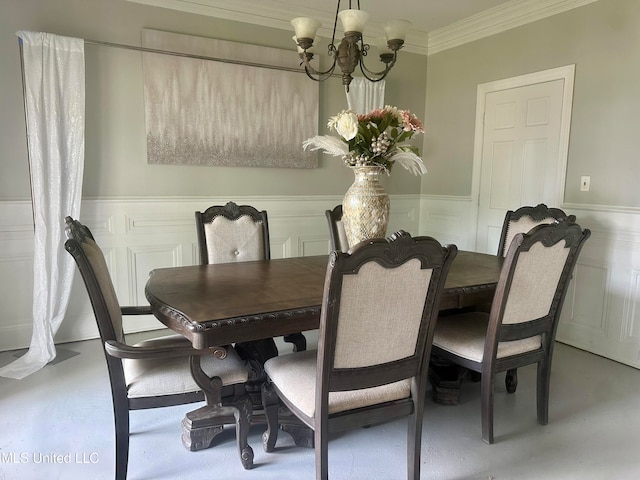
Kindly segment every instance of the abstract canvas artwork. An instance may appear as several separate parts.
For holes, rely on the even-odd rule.
[[[142,33],[143,47],[189,54],[185,56],[143,52],[144,93],[148,164],[217,166],[313,168],[317,166],[317,153],[302,150],[302,141],[318,133],[319,86],[300,73],[244,64],[234,64],[194,57],[229,58],[246,63],[298,67],[296,52],[145,29]]]

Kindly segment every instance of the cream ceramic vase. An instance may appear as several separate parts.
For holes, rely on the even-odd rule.
[[[390,201],[380,181],[380,175],[384,172],[383,168],[372,166],[351,167],[355,175],[355,180],[344,196],[342,208],[344,213],[342,219],[350,248],[365,239],[385,237],[389,219]]]

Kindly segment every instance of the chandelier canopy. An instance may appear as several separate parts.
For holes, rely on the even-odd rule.
[[[352,9],[351,0],[349,0],[349,8],[340,10],[341,0],[338,0],[333,30],[332,40],[328,47],[328,54],[333,57],[333,63],[327,71],[319,71],[313,68],[310,63],[314,55],[314,45],[317,31],[321,24],[318,20],[306,17],[294,18],[291,23],[295,30],[294,41],[308,77],[316,81],[324,81],[332,75],[337,65],[342,70],[342,82],[348,92],[352,78],[352,74],[358,65],[364,77],[371,81],[376,82],[384,79],[396,62],[398,50],[403,46],[407,29],[411,23],[405,20],[390,20],[384,26],[385,37],[377,41],[380,54],[380,60],[384,65],[384,69],[376,72],[368,69],[364,64],[364,59],[371,46],[363,41],[363,31],[369,15],[367,12],[360,10],[360,1],[358,0],[356,9]],[[336,30],[338,18],[342,24],[344,36],[336,47]]]

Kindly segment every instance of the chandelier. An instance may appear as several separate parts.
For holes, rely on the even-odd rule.
[[[332,40],[328,47],[328,55],[333,57],[333,63],[327,71],[319,71],[313,68],[310,63],[314,55],[314,41],[320,22],[316,19],[305,17],[299,17],[290,21],[296,33],[293,39],[297,46],[299,54],[307,76],[316,81],[324,81],[332,75],[337,65],[342,70],[342,82],[348,92],[349,86],[353,78],[352,74],[358,65],[364,77],[373,82],[379,81],[385,78],[396,62],[398,50],[402,48],[407,30],[411,23],[405,20],[395,20],[389,21],[384,25],[385,38],[379,41],[380,60],[384,65],[384,69],[376,72],[368,69],[364,63],[364,58],[368,53],[370,45],[363,42],[363,30],[369,16],[367,12],[360,10],[360,0],[357,1],[357,9],[351,9],[351,0],[349,0],[349,9],[340,10],[341,0],[338,0],[333,30]],[[339,18],[345,35],[336,47],[336,29]]]

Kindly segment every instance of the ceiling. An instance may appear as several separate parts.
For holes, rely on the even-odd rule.
[[[405,0],[393,2],[386,0],[360,0],[360,7],[371,14],[365,33],[365,39],[382,36],[382,25],[386,19],[402,18],[412,22],[412,28],[408,33],[405,46],[406,50],[423,54],[430,54],[490,35],[596,1],[592,0]],[[137,0],[128,1],[254,24],[268,26],[292,31],[290,19],[300,16],[315,17],[323,23],[317,35],[331,39],[337,4],[334,0]],[[341,9],[349,8],[349,1],[356,7],[358,0],[339,1]]]

